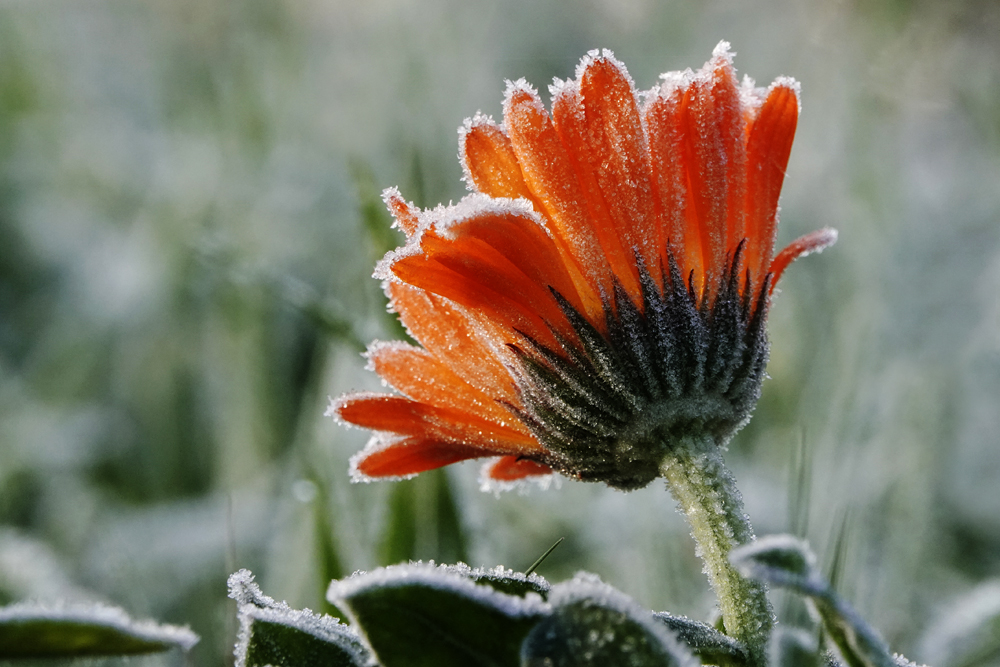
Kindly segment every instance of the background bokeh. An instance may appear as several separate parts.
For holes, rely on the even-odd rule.
[[[539,570],[552,581],[590,570],[649,607],[707,618],[713,603],[685,525],[661,483],[630,495],[579,483],[499,496],[480,492],[474,462],[398,484],[352,485],[346,462],[367,438],[322,416],[330,395],[380,386],[359,355],[369,339],[399,337],[371,271],[374,261],[399,241],[378,198],[382,188],[398,184],[406,197],[426,206],[463,197],[455,129],[478,109],[499,119],[504,79],[527,78],[543,90],[554,76],[568,78],[587,49],[609,47],[626,63],[640,90],[652,87],[661,71],[701,66],[721,38],[732,42],[738,70],[763,84],[784,73],[803,83],[803,110],[782,199],[781,242],[826,224],[841,230],[838,246],[789,269],[771,314],[772,356],[760,406],[728,453],[758,533],[791,532],[807,537],[837,586],[900,652],[934,661],[950,605],[1000,573],[1000,8],[993,0],[755,0],[751,1],[555,0],[9,0],[0,4],[0,600],[105,600],[139,615],[189,625],[204,638],[191,657],[199,667],[231,660],[236,607],[226,599],[225,576],[242,566],[254,570],[265,592],[298,607],[321,609],[329,579],[413,557],[524,569],[557,538],[567,538]],[[782,619],[801,622],[803,609],[780,597]]]

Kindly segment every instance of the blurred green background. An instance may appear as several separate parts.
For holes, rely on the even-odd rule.
[[[568,78],[589,48],[611,47],[643,90],[663,71],[701,66],[721,38],[733,44],[737,68],[764,84],[784,73],[803,82],[803,112],[783,194],[780,243],[827,224],[842,232],[838,246],[789,270],[771,314],[772,357],[759,408],[728,454],[758,533],[793,532],[807,537],[840,589],[900,652],[931,661],[943,608],[1000,572],[1000,4],[991,0],[748,1],[556,0],[37,0],[0,3],[0,600],[104,599],[139,615],[189,625],[204,638],[191,657],[196,666],[231,660],[236,608],[225,596],[226,575],[243,566],[253,570],[268,595],[320,610],[328,580],[410,557],[524,569],[557,538],[567,538],[539,570],[552,581],[586,568],[652,608],[707,618],[714,604],[685,525],[661,483],[630,495],[579,483],[497,497],[479,492],[475,462],[399,484],[351,485],[346,461],[367,439],[322,417],[330,395],[380,387],[359,354],[369,339],[399,337],[371,271],[376,258],[399,242],[379,199],[382,188],[398,184],[406,197],[426,206],[463,197],[455,128],[479,109],[499,119],[504,79],[525,77],[543,90],[554,76]],[[803,620],[801,607],[779,598],[783,620]],[[176,665],[177,655],[143,660]]]

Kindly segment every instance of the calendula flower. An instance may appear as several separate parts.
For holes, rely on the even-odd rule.
[[[535,90],[522,80],[507,85],[502,126],[479,114],[460,129],[460,155],[472,193],[457,204],[419,211],[391,188],[384,197],[407,241],[377,266],[393,308],[419,347],[400,342],[375,342],[367,352],[373,369],[400,394],[351,394],[333,402],[330,409],[343,421],[375,431],[370,444],[352,460],[356,476],[364,479],[404,477],[469,458],[492,457],[484,477],[502,483],[554,472],[627,490],[643,486],[659,475],[665,459],[679,443],[694,440],[724,446],[749,417],[757,401],[768,355],[765,325],[773,287],[791,260],[834,243],[836,232],[824,229],[800,238],[775,255],[778,201],[799,113],[798,83],[781,77],[764,90],[748,79],[738,84],[727,42],[722,42],[702,70],[667,73],[653,90],[638,94],[623,64],[609,52],[591,52],[581,61],[574,80],[553,83],[551,114]]]

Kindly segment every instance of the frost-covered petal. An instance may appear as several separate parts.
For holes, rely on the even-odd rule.
[[[747,182],[747,235],[751,240],[747,252],[747,266],[754,276],[762,276],[767,271],[774,248],[778,216],[778,199],[783,182],[796,127],[799,108],[797,83],[789,79],[779,79],[771,89],[750,130],[747,146],[748,161]]]

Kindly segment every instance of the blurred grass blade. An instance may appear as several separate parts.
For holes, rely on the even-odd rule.
[[[684,617],[675,616],[665,612],[655,612],[654,617],[672,631],[679,641],[686,646],[705,664],[716,665],[720,667],[741,667],[748,664],[745,648],[739,642],[707,624]]]
[[[846,601],[839,597],[820,575],[816,566],[815,557],[804,542],[790,535],[779,535],[762,538],[758,541],[734,550],[730,556],[731,562],[743,575],[772,585],[786,587],[807,597],[814,606],[830,639],[836,646],[843,658],[850,667],[893,667],[898,664],[888,647],[876,631],[863,620]]]
[[[471,665],[486,667],[518,666],[521,642],[547,611],[545,603],[533,596],[522,597],[503,594],[490,587],[473,583],[467,568],[416,564],[408,564],[362,573],[332,584],[328,593],[329,602],[349,613],[353,624],[362,631],[383,667],[464,667]]]
[[[161,652],[174,648],[187,651],[198,642],[198,637],[187,628],[133,620],[121,609],[99,605],[80,605],[53,607],[21,603],[0,608],[0,660],[32,658],[68,658],[135,655]]]
[[[561,537],[551,546],[525,570],[524,575],[531,575],[541,564],[565,539],[565,537]]]
[[[800,434],[798,445],[794,451],[790,468],[789,499],[788,514],[790,518],[790,532],[804,539],[808,533],[812,488],[812,456],[805,433]]]
[[[239,640],[235,650],[237,667],[360,667],[369,664],[369,654],[354,630],[331,617],[315,615],[307,610],[295,610],[262,594],[251,573],[242,569],[229,578],[230,597],[237,601],[240,625]]]
[[[467,560],[466,539],[454,493],[446,470],[440,469],[426,472],[413,479],[399,482],[394,485],[389,498],[389,514],[381,544],[381,561],[385,566],[413,560],[434,560],[438,562],[463,562]]]
[[[995,579],[982,584],[949,605],[939,616],[922,641],[922,658],[937,667],[975,667],[980,665],[995,664],[1000,660],[1000,579]]]
[[[622,593],[594,579],[579,576],[573,580],[554,586],[550,598],[553,608],[552,614],[539,622],[524,641],[521,653],[521,667],[605,667],[609,665],[628,665],[632,667],[685,667],[699,664],[688,650],[674,638],[665,625],[656,622],[652,613],[642,608]]]
[[[790,628],[778,627],[772,635],[769,645],[769,667],[819,667],[823,663],[818,641],[816,637],[798,628]]]

